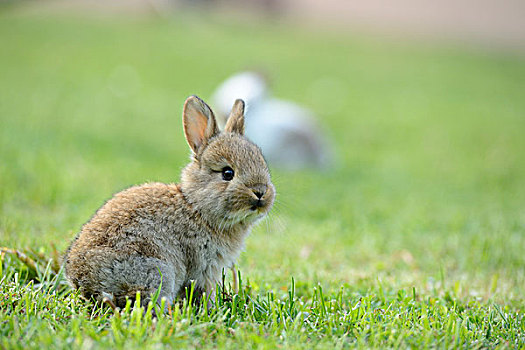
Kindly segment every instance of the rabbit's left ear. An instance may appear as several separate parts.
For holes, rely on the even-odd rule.
[[[243,100],[237,99],[234,104],[232,108],[231,112],[226,124],[225,129],[226,132],[237,133],[241,135],[245,135],[244,134],[245,129],[244,124],[245,119],[244,114],[245,104]]]
[[[190,96],[185,102],[183,110],[183,126],[185,135],[188,143],[194,153],[198,154],[202,146],[206,145],[208,140],[220,132],[219,130],[213,113],[209,106],[197,96]]]

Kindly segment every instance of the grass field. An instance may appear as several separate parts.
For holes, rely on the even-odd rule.
[[[62,253],[81,226],[110,195],[130,185],[150,181],[176,182],[189,154],[181,128],[182,102],[193,93],[207,99],[220,81],[237,70],[260,65],[270,73],[276,94],[301,103],[315,110],[333,141],[339,160],[335,170],[289,173],[272,170],[279,197],[271,217],[252,232],[238,264],[242,273],[242,292],[232,298],[220,296],[213,311],[188,305],[156,320],[136,309],[115,317],[110,310],[81,300],[48,265],[40,264],[33,270],[10,253],[2,254],[0,292],[0,348],[159,348],[163,345],[196,348],[312,348],[356,347],[525,348],[525,59],[516,56],[482,52],[466,47],[394,42],[376,38],[317,32],[281,24],[220,19],[192,14],[168,19],[150,18],[81,17],[77,15],[38,14],[4,8],[0,14],[0,245],[47,257],[53,256],[53,245]]]

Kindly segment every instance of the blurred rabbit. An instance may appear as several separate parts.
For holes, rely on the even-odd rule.
[[[333,162],[333,155],[328,142],[324,137],[318,125],[314,122],[315,118],[310,111],[292,102],[270,97],[266,81],[259,73],[247,71],[236,74],[226,80],[217,88],[212,97],[212,102],[218,112],[218,119],[221,127],[227,123],[228,108],[237,96],[246,102],[246,136],[261,148],[270,165],[290,170],[295,170],[314,167],[324,169],[330,167]]]
[[[192,151],[192,161],[183,169],[180,184],[151,183],[133,187],[116,194],[100,208],[73,241],[65,256],[66,277],[74,288],[79,288],[85,297],[108,302],[113,306],[124,307],[127,298],[134,299],[137,292],[141,292],[143,300],[146,304],[161,285],[160,297],[165,297],[170,305],[178,297],[185,297],[185,289],[194,281],[196,298],[205,293],[213,298],[215,284],[220,282],[223,269],[232,267],[244,245],[244,241],[253,224],[267,214],[274,202],[275,192],[266,163],[259,148],[244,137],[244,102],[236,100],[223,132],[219,132],[214,115],[210,108],[195,95],[186,100],[183,112],[183,123],[185,136]]]

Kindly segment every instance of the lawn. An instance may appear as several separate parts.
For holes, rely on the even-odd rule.
[[[466,46],[395,41],[384,38],[316,31],[287,24],[180,13],[171,18],[62,15],[0,7],[0,245],[25,252],[38,263],[34,269],[7,251],[0,256],[0,348],[159,348],[164,345],[194,348],[338,348],[356,347],[525,348],[525,59],[517,55],[489,52]],[[267,70],[276,95],[306,105],[318,114],[321,125],[331,138],[337,155],[337,167],[318,171],[287,172],[271,169],[279,196],[272,215],[253,231],[238,263],[242,278],[241,293],[233,296],[227,287],[211,311],[188,303],[156,320],[136,306],[115,317],[110,309],[81,300],[45,260],[63,252],[80,227],[110,195],[129,186],[150,181],[176,182],[189,154],[181,126],[182,102],[191,93],[208,99],[217,83],[236,71],[255,66]]]

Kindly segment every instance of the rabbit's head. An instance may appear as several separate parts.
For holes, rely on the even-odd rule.
[[[182,173],[181,188],[188,202],[212,225],[219,228],[227,229],[239,224],[248,225],[267,214],[273,204],[275,196],[275,189],[271,181],[268,167],[259,147],[244,137],[244,102],[240,100],[235,101],[230,116],[223,132],[219,131],[214,114],[206,103],[196,96],[190,96],[185,103],[183,113],[183,124],[185,136],[192,151],[192,161],[185,168]]]

